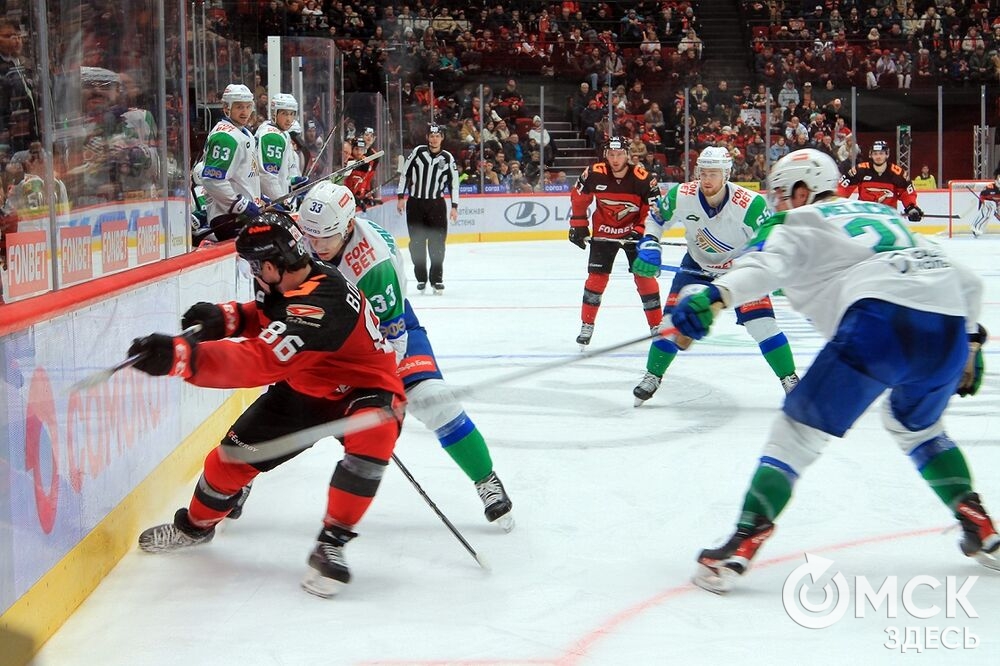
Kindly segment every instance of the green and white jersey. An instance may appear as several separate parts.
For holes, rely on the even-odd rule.
[[[292,176],[298,175],[298,158],[293,148],[289,134],[283,131],[271,122],[267,121],[261,124],[256,133],[261,169],[260,177],[262,194],[272,201],[288,193]]]
[[[353,231],[341,252],[336,266],[348,280],[357,285],[371,304],[380,321],[380,330],[395,349],[398,361],[405,354],[407,339],[406,325],[404,319],[406,284],[404,259],[392,235],[372,221],[356,217]]]
[[[982,282],[972,272],[951,260],[940,247],[909,231],[906,222],[891,208],[883,204],[836,198],[828,201],[775,214],[759,231],[745,253],[736,259],[731,270],[713,283],[730,291],[732,306],[754,300],[780,287],[792,306],[811,320],[818,331],[829,339],[834,335],[845,312],[853,303],[866,298],[878,299],[922,311],[966,317],[969,332],[975,332],[981,308]]]
[[[249,130],[233,125],[227,117],[216,124],[207,138],[201,174],[201,183],[209,199],[208,220],[230,212],[238,197],[243,197],[261,206],[261,191],[256,140]]]
[[[733,259],[740,251],[770,214],[765,199],[762,195],[730,182],[726,182],[727,193],[718,208],[712,209],[701,192],[698,180],[675,185],[651,207],[644,232],[660,240],[664,231],[679,223],[684,225],[688,253],[705,271],[718,275],[724,274],[729,268]]]

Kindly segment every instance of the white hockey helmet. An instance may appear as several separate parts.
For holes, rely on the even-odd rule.
[[[347,187],[324,180],[310,189],[299,207],[299,223],[305,233],[312,237],[325,238],[346,234],[349,222],[355,217],[356,205],[354,195]]]
[[[228,106],[235,102],[254,102],[254,96],[248,87],[242,84],[236,84],[234,83],[227,86],[222,96],[222,102]]]
[[[699,170],[704,169],[722,169],[725,181],[729,179],[732,168],[732,157],[728,149],[724,147],[709,146],[702,151],[697,159],[696,165]]]
[[[293,111],[297,113],[299,109],[298,103],[296,99],[293,95],[285,93],[279,93],[271,97],[269,105],[272,119],[278,110],[286,110]]]
[[[823,152],[813,149],[800,149],[786,155],[780,159],[772,166],[768,179],[769,199],[773,197],[773,193],[780,189],[783,197],[790,197],[795,186],[801,182],[810,192],[805,204],[811,204],[817,195],[824,192],[836,192],[840,176],[840,172],[833,158]]]

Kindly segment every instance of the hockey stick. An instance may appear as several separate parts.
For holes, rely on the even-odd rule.
[[[926,213],[922,215],[922,218],[947,219],[960,219],[960,215],[936,214],[926,214]]]
[[[391,456],[392,460],[420,495],[455,537],[484,570],[491,571],[491,568],[485,560],[469,543],[426,493],[410,472],[403,464],[394,452]]]
[[[370,429],[399,418],[399,412],[407,404],[404,400],[396,410],[371,410],[307,428],[271,440],[255,443],[240,442],[237,446],[226,447],[225,456],[230,459],[252,464],[281,457],[307,449],[320,439],[327,437],[340,437]],[[447,396],[436,396],[409,401],[409,405],[436,406],[440,401],[470,397],[487,389],[579,363],[615,352],[642,342],[648,342],[658,337],[665,337],[679,333],[676,328],[668,328],[653,334],[648,334],[609,346],[575,355],[567,359],[560,359],[491,379],[452,389]]]
[[[339,128],[339,123],[336,123],[328,134],[319,152],[314,159],[308,170],[304,175],[306,178],[310,177],[318,164],[328,145],[332,139],[333,134]]]
[[[617,239],[601,237],[588,237],[587,242],[600,242],[615,243],[622,246],[636,244],[642,241],[635,239]],[[662,246],[670,246],[687,247],[687,242],[681,241],[660,240],[659,243]]]
[[[148,354],[145,351],[131,356],[111,367],[93,373],[71,385],[67,390],[67,393],[72,393],[91,388],[102,384],[108,381],[113,375],[122,370],[133,366],[140,361],[146,358]],[[202,330],[202,324],[195,324],[181,331],[180,336],[194,336]]]

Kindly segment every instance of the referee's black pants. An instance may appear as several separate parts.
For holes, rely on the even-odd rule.
[[[429,282],[433,284],[443,283],[443,267],[448,226],[447,202],[444,198],[430,199],[415,198],[411,196],[406,201],[407,226],[410,240],[409,247],[414,270],[414,277],[419,284]],[[427,258],[429,254],[430,260],[430,267],[428,275]]]

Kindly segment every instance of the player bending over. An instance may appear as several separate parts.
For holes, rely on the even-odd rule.
[[[794,308],[806,315],[829,341],[785,401],[780,415],[776,418],[744,500],[735,534],[722,546],[701,551],[695,583],[711,592],[724,593],[747,571],[753,558],[775,529],[774,521],[789,501],[797,478],[821,455],[831,436],[842,437],[884,390],[890,390],[881,412],[884,426],[941,501],[954,513],[963,530],[960,549],[986,566],[1000,570],[1000,537],[972,486],[970,470],[961,451],[945,431],[941,418],[952,394],[974,394],[982,377],[981,346],[986,332],[976,324],[981,308],[982,284],[977,277],[948,258],[941,249],[912,234],[896,211],[879,203],[844,200],[835,195],[839,174],[834,160],[818,150],[804,149],[782,157],[771,169],[769,187],[779,212],[760,229],[748,252],[737,258],[731,271],[695,295],[683,299],[673,311],[673,324],[684,334],[697,340],[708,332],[717,310],[743,303],[781,287]]]
[[[417,318],[407,298],[404,260],[391,234],[369,220],[355,217],[356,203],[352,192],[345,186],[324,182],[312,188],[303,201],[299,221],[317,256],[339,268],[344,275],[358,286],[370,301],[379,320],[380,329],[395,349],[399,365],[398,373],[404,384],[409,411],[435,434],[445,451],[474,483],[484,507],[487,520],[498,524],[508,533],[513,527],[512,503],[496,473],[484,438],[444,381],[426,331]]]
[[[267,452],[268,441],[332,421],[375,412],[386,417],[376,426],[339,437],[346,453],[335,469],[326,492],[326,513],[302,583],[306,591],[328,598],[351,579],[343,551],[376,493],[398,437],[401,420],[397,406],[404,394],[391,348],[375,326],[376,316],[357,288],[335,269],[310,258],[304,240],[291,218],[282,213],[265,213],[250,223],[237,235],[236,252],[249,263],[258,285],[257,300],[245,303],[197,303],[184,314],[182,325],[202,324],[201,342],[157,333],[135,340],[128,355],[146,354],[134,367],[148,374],[179,376],[197,386],[223,388],[270,386],[233,424],[219,446],[209,454],[189,505],[176,511],[173,522],[149,528],[139,536],[139,548],[152,553],[175,550],[212,541],[216,527],[236,506],[245,487],[260,473],[270,471],[302,451],[278,453],[273,459],[244,462],[243,451]]]

